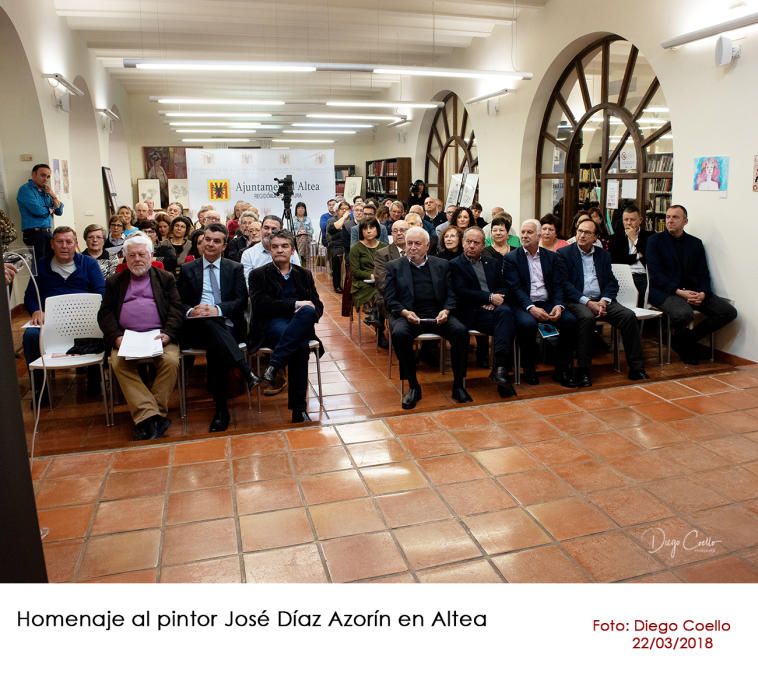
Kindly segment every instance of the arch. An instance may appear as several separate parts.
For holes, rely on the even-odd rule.
[[[72,188],[72,202],[75,227],[80,236],[84,228],[91,223],[105,224],[107,220],[100,157],[100,148],[97,133],[99,127],[87,82],[79,75],[72,82],[85,93],[82,97],[72,98],[70,102],[69,125],[69,175],[71,182],[76,182],[76,189]]]
[[[48,162],[48,149],[39,97],[35,87],[37,81],[33,74],[21,40],[8,14],[0,7],[0,65],[14,68],[0,71],[0,90],[7,99],[7,108],[0,110],[0,207],[8,212],[16,224],[21,240],[20,219],[16,202],[16,189],[28,180],[32,167],[36,162]],[[20,154],[31,154],[31,161],[21,161]]]
[[[471,120],[463,102],[455,92],[445,92],[437,98],[444,103],[436,112],[430,126],[426,149],[424,177],[428,190],[445,202],[448,182],[451,175],[457,173],[478,172],[479,160],[477,150],[476,137]]]
[[[563,55],[563,69],[545,105],[534,156],[536,163],[535,216],[553,210],[567,223],[578,210],[593,205],[601,207],[607,221],[615,226],[625,203],[634,202],[647,213],[647,228],[660,229],[663,223],[662,212],[670,200],[673,159],[671,125],[665,100],[657,77],[646,59],[632,43],[617,35],[606,35],[593,39],[569,60]]]

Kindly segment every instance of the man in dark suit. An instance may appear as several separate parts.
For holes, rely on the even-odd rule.
[[[126,240],[123,251],[127,269],[108,279],[101,307],[98,313],[98,322],[103,332],[106,352],[110,352],[110,364],[117,378],[135,426],[135,438],[139,440],[160,438],[171,424],[168,414],[168,400],[175,386],[180,357],[178,342],[184,317],[174,275],[151,266],[153,245],[147,236],[136,234]],[[163,354],[149,360],[132,360],[121,357],[118,353],[126,330],[141,332],[158,330],[163,347]],[[157,372],[149,388],[140,373],[140,364],[151,361]]]
[[[463,234],[463,254],[450,261],[451,280],[456,299],[456,315],[466,326],[468,330],[474,329],[494,337],[494,366],[492,376],[502,397],[514,396],[516,392],[508,378],[507,371],[515,330],[515,324],[512,310],[506,303],[505,283],[498,264],[494,260],[482,257],[486,238],[480,227],[470,227]]]
[[[468,342],[468,333],[464,325],[450,314],[455,308],[455,296],[449,281],[448,262],[442,258],[428,257],[429,236],[422,227],[411,227],[405,235],[405,256],[388,263],[384,293],[385,306],[391,315],[391,327],[392,341],[399,363],[401,379],[408,380],[409,389],[402,399],[402,409],[413,409],[421,397],[421,388],[417,380],[413,341],[418,335],[429,332],[438,334],[450,342],[453,377],[452,397],[458,404],[473,400],[464,387]]]
[[[316,289],[314,279],[310,271],[291,263],[291,256],[295,246],[294,240],[289,232],[284,230],[271,234],[269,240],[272,262],[251,272],[248,280],[252,305],[252,316],[249,345],[252,352],[263,346],[273,349],[268,368],[263,376],[263,382],[270,385],[276,381],[277,374],[283,367],[288,366],[288,406],[292,413],[292,422],[297,423],[310,421],[307,411],[307,391],[309,348],[309,340],[318,340],[314,327],[323,314],[323,306]],[[323,355],[323,345],[318,350]]]
[[[404,255],[405,241],[405,233],[411,226],[404,220],[399,220],[392,225],[392,243],[377,251],[374,262],[374,274],[375,286],[379,293],[377,299],[377,308],[379,324],[377,328],[377,346],[387,349],[388,345],[384,332],[386,312],[383,296],[383,292],[386,280],[386,266],[388,262],[398,259]]]
[[[246,338],[244,314],[247,304],[247,290],[241,264],[221,257],[226,245],[225,227],[219,224],[212,224],[205,229],[203,257],[182,266],[179,282],[179,291],[187,320],[184,327],[184,346],[207,349],[207,361],[208,387],[217,408],[209,429],[210,433],[227,430],[229,422],[228,399],[228,380],[231,367],[238,367],[249,390],[261,381],[250,369],[244,352],[239,347],[239,342]]]
[[[597,237],[597,227],[593,220],[589,219],[578,224],[576,231],[576,242],[557,251],[565,263],[566,271],[565,290],[568,308],[577,319],[577,343],[576,350],[578,367],[575,378],[577,386],[588,387],[592,385],[590,371],[592,355],[593,334],[596,320],[603,319],[620,330],[629,367],[629,379],[637,381],[648,378],[645,372],[640,334],[635,314],[632,310],[616,302],[619,285],[612,271],[610,254],[595,244]]]
[[[576,387],[573,377],[569,369],[576,330],[576,319],[565,307],[564,289],[565,269],[561,259],[556,254],[539,246],[541,225],[537,219],[530,219],[523,222],[520,233],[521,246],[504,257],[504,273],[514,315],[521,352],[524,380],[529,384],[538,384],[539,380],[536,371],[536,334],[539,323],[557,327],[559,331],[558,352],[554,379],[567,387]]]
[[[699,239],[685,232],[684,228],[688,222],[687,211],[682,205],[673,205],[666,211],[666,231],[653,237],[649,240],[646,252],[650,282],[649,303],[661,308],[669,317],[673,332],[672,345],[683,361],[689,364],[698,364],[706,349],[699,349],[699,341],[734,320],[737,315],[736,309],[726,300],[713,293],[704,247]],[[689,330],[696,309],[706,317],[693,330]]]
[[[629,204],[622,213],[622,222],[625,234],[624,236],[617,234],[610,237],[609,250],[612,264],[625,264],[630,266],[634,282],[638,292],[637,306],[643,309],[647,284],[646,258],[645,253],[648,240],[655,233],[641,228],[642,222],[642,215],[636,204]]]

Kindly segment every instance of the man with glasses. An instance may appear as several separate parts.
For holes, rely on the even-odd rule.
[[[612,270],[610,254],[602,248],[595,245],[597,238],[597,226],[591,218],[579,223],[576,232],[576,242],[557,251],[565,263],[567,275],[565,289],[568,310],[577,318],[577,335],[576,352],[578,365],[575,376],[576,386],[589,387],[592,383],[590,371],[595,322],[601,319],[620,329],[629,368],[629,379],[636,381],[649,378],[644,369],[644,361],[638,324],[634,312],[615,301],[619,286]]]
[[[405,256],[388,263],[384,293],[385,305],[391,315],[391,327],[392,341],[398,359],[401,379],[408,381],[409,389],[402,399],[402,408],[408,410],[414,408],[423,395],[416,374],[416,363],[413,347],[415,338],[424,333],[435,333],[450,341],[453,376],[452,399],[460,404],[473,400],[464,387],[468,344],[468,333],[464,325],[450,314],[456,307],[456,299],[449,281],[448,261],[437,257],[428,257],[429,239],[428,233],[421,227],[411,227],[405,234]]]
[[[241,262],[244,268],[244,274],[246,283],[249,287],[249,277],[252,270],[272,262],[272,258],[270,250],[270,236],[274,233],[279,232],[283,227],[283,222],[278,216],[269,214],[264,217],[261,223],[261,231],[262,237],[261,241],[246,249],[243,253],[241,258]],[[296,250],[293,249],[292,254],[291,263],[296,265],[301,266],[301,260]]]

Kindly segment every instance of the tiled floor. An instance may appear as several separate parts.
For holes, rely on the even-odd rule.
[[[33,472],[41,525],[50,530],[43,544],[51,581],[258,582],[392,581],[397,582],[758,581],[758,365],[736,369],[720,365],[650,367],[655,380],[635,387],[607,366],[598,368],[594,390],[563,390],[548,380],[537,387],[520,387],[519,400],[499,401],[483,370],[473,370],[468,385],[477,402],[457,409],[448,396],[450,377],[433,369],[423,372],[424,398],[415,411],[401,412],[397,380],[386,379],[386,353],[374,349],[367,331],[362,349],[350,341],[334,295],[325,291],[328,313],[318,329],[329,351],[322,364],[325,399],[320,425],[286,430],[286,398],[264,399],[264,413],[248,412],[244,395],[236,399],[236,429],[221,437],[208,437],[201,368],[192,375],[192,416],[186,429],[175,425],[167,438],[149,446],[130,443],[128,417],[119,405],[116,428],[104,428],[96,399],[83,398],[72,376],[58,381],[58,407],[45,413]]]
[[[696,379],[578,392],[573,395],[428,412],[326,426],[214,438],[122,450],[37,458],[34,471],[41,525],[50,529],[44,545],[51,581],[190,581],[259,582],[394,581],[399,582],[758,581],[758,366]],[[728,409],[712,415],[710,401]]]

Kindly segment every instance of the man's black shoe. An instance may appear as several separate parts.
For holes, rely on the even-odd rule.
[[[155,433],[155,438],[159,438],[163,436],[170,426],[172,421],[169,418],[158,415],[154,416]]]
[[[262,381],[254,372],[250,371],[248,375],[247,375],[245,379],[247,386],[248,390],[251,391]]]
[[[497,388],[499,396],[502,398],[508,398],[516,396],[516,390],[510,382],[506,385],[502,385],[498,384]]]
[[[578,369],[576,375],[574,382],[574,386],[579,387],[592,387],[592,382],[589,371],[582,369]]]
[[[262,378],[262,382],[266,385],[275,385],[277,378],[277,374],[278,368],[270,364],[265,371]]]
[[[383,349],[388,349],[389,343],[383,331],[380,330],[377,337],[377,346]]]
[[[292,423],[296,423],[311,422],[311,419],[306,411],[292,411]]]
[[[222,432],[227,430],[230,422],[230,415],[227,408],[218,408],[209,426],[209,432]]]
[[[150,416],[150,417],[136,424],[135,423],[134,436],[136,440],[144,440],[155,439],[157,436],[157,431],[156,427],[155,416]]]
[[[553,374],[553,380],[565,387],[570,388],[576,388],[577,384],[570,370],[556,370]]]
[[[523,375],[522,377],[524,382],[530,385],[539,385],[539,378],[537,373],[534,368],[525,368],[523,371]]]
[[[456,387],[454,386],[452,390],[452,399],[458,403],[472,402],[474,400],[464,387]]]
[[[410,387],[402,399],[402,408],[405,410],[413,409],[422,397],[422,393],[420,385],[415,387]]]
[[[640,381],[645,379],[649,379],[649,375],[645,371],[644,369],[631,369],[628,374],[628,378],[633,381]]]

